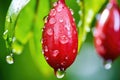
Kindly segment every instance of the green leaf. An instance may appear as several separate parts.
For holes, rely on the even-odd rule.
[[[78,38],[79,42],[79,44],[78,45],[80,50],[82,44],[86,39],[87,33],[91,31],[90,27],[92,24],[93,19],[97,16],[96,15],[107,0],[98,0],[100,1],[96,0],[80,0],[82,1],[77,0],[78,3],[80,7],[79,16],[80,14],[80,20],[77,27],[78,27],[79,40]]]
[[[5,30],[3,34],[4,39],[6,40],[6,44],[7,48],[11,48],[10,49],[12,48],[12,44],[15,40],[14,34],[16,25],[17,19],[19,15],[19,14],[23,8],[27,5],[30,0],[12,0],[12,1],[9,8],[6,16],[5,25]]]

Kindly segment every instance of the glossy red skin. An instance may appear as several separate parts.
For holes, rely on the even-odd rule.
[[[116,59],[118,56],[119,58],[120,52],[120,7],[119,9],[116,3],[109,3],[109,4],[105,9],[101,15],[100,19],[98,20],[97,27],[96,26],[94,37],[95,35],[94,44],[95,42],[95,47],[99,55],[105,59],[103,60],[112,60],[112,61]],[[104,13],[108,13],[108,17],[106,14],[103,18],[102,15],[104,15]],[[106,16],[106,20],[105,19]],[[105,21],[103,21],[104,19]]]
[[[76,25],[74,21],[71,13],[67,6],[65,5],[64,0],[59,0],[58,4],[51,10],[48,16],[47,21],[45,24],[45,26],[43,30],[43,37],[42,35],[43,41],[43,45],[42,43],[45,59],[46,57],[46,60],[51,67],[54,68],[55,71],[59,70],[58,69],[62,70],[66,70],[66,68],[70,66],[74,61],[76,57],[78,48],[78,36],[76,28]],[[56,10],[56,14],[54,16],[52,15],[53,16],[50,15],[53,9],[55,9]],[[62,5],[63,6],[61,11],[58,12],[57,10],[60,5]],[[55,21],[55,22],[53,21],[54,24],[50,24],[50,19],[53,19],[54,17]],[[48,30],[51,29],[50,32],[52,31],[53,32],[49,35],[48,36],[47,30]],[[54,50],[58,50],[57,53],[59,54],[54,54]],[[63,23],[62,20],[60,23],[60,19],[63,19]],[[46,49],[46,45],[48,50],[44,50]],[[65,25],[70,25],[66,27]],[[63,43],[61,42],[62,40],[63,42]],[[64,37],[61,37],[62,36]]]

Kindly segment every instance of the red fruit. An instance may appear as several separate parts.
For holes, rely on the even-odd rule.
[[[95,44],[96,49],[99,55],[103,57],[105,61],[106,60],[112,60],[112,61],[116,59],[120,54],[120,8],[118,6],[116,1],[115,0],[111,0],[107,6],[102,13],[100,18],[97,23],[97,25],[94,36],[95,36],[94,42]]]
[[[54,8],[51,10],[49,14],[43,30],[43,37],[42,35],[43,41],[42,45],[43,47],[44,55],[49,65],[53,68],[54,68],[55,72],[59,70],[62,71],[66,70],[66,68],[67,68],[73,63],[75,59],[77,54],[78,44],[78,36],[76,28],[76,25],[72,16],[71,12],[65,4],[64,0],[59,0],[58,2],[54,4]]]

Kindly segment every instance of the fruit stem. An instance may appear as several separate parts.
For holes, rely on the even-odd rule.
[[[115,4],[117,4],[117,0],[110,0],[110,3]]]
[[[59,0],[60,2],[65,3],[65,0]]]

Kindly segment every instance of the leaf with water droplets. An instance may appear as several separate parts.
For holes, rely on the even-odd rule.
[[[5,26],[5,30],[3,34],[3,38],[6,40],[6,44],[8,48],[11,47],[12,47],[13,39],[15,31],[16,23],[17,19],[19,15],[19,14],[24,7],[28,4],[30,0],[12,0],[12,1],[8,10],[6,17]]]
[[[99,12],[101,8],[104,4],[105,3],[107,2],[104,0],[98,0],[100,1],[94,0],[89,0],[91,1],[85,0],[77,0],[78,5],[80,6],[80,10],[78,12],[80,17],[80,21],[78,23],[77,28],[78,26],[79,40],[79,44],[78,45],[80,50],[82,44],[86,39],[87,33],[91,31],[90,28],[92,24],[93,20],[98,12]]]

